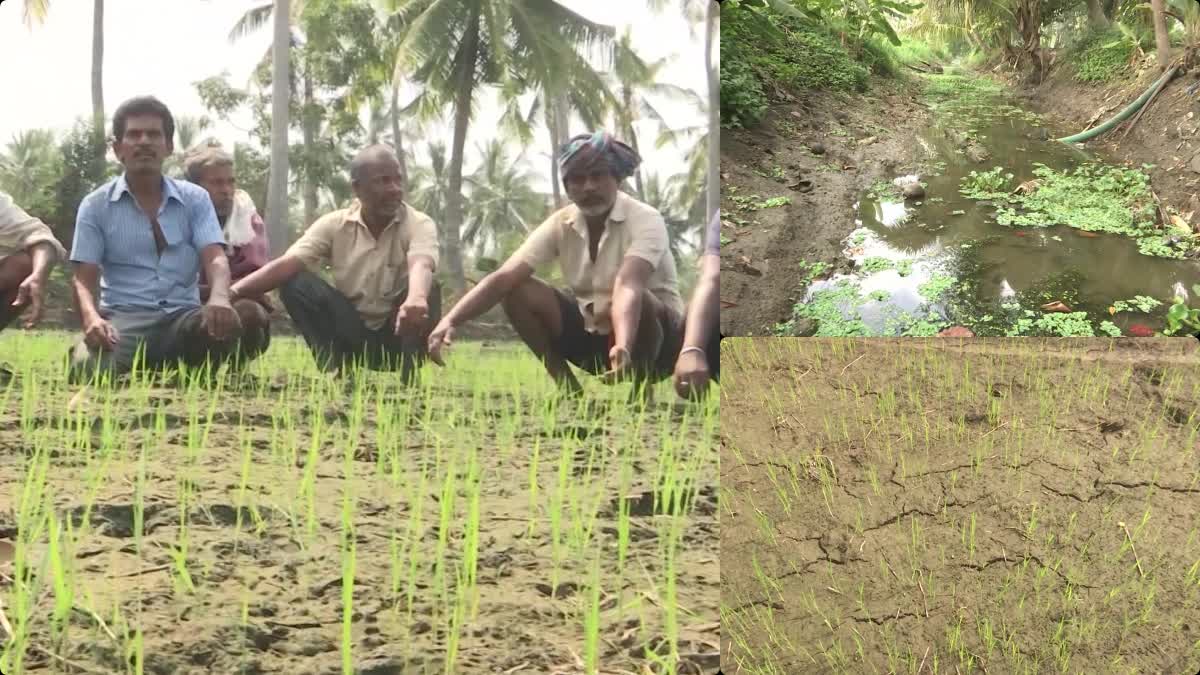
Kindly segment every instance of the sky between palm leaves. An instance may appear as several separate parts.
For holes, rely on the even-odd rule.
[[[193,2],[153,0],[122,0],[105,4],[104,103],[109,116],[123,99],[150,92],[164,101],[177,116],[206,113],[191,83],[228,70],[233,85],[245,87],[252,69],[266,51],[271,39],[270,25],[233,45],[227,39],[231,27],[256,0],[204,0]],[[76,118],[90,115],[91,3],[74,0],[69,3],[52,3],[45,24],[28,28],[22,23],[21,2],[5,2],[0,10],[0,147],[8,143],[17,132],[32,128],[68,129]],[[693,90],[706,99],[703,24],[690,31],[686,20],[674,12],[652,13],[643,0],[559,0],[563,4],[593,20],[617,26],[631,25],[634,48],[648,61],[675,55],[674,61],[661,72],[664,81]],[[647,169],[665,177],[687,170],[683,147],[655,149],[650,141],[642,143]],[[483,105],[467,142],[467,172],[478,164],[477,146],[485,145],[501,113],[497,105]],[[664,101],[657,107],[673,128],[705,123],[705,112],[689,104]],[[526,155],[532,172],[542,177],[545,191],[550,191],[545,132],[540,130]],[[248,133],[220,122],[209,132],[228,145],[248,139]],[[450,124],[426,130],[429,137],[441,136],[450,141]],[[652,142],[658,132],[653,126],[639,127],[638,134]],[[233,120],[244,130],[253,126],[248,111]],[[582,131],[576,122],[571,131]]]

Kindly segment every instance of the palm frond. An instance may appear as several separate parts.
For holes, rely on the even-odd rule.
[[[263,4],[247,10],[234,25],[227,38],[230,43],[234,43],[250,34],[262,29],[272,18],[274,14],[274,2],[268,1]]]
[[[31,28],[36,25],[40,26],[44,23],[48,14],[49,6],[49,0],[24,0],[23,15],[23,21],[27,28]]]

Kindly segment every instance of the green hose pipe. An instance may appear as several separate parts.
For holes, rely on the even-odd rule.
[[[1178,69],[1177,67],[1169,70],[1157,80],[1136,100],[1101,125],[1070,136],[1056,139],[1058,141],[1065,143],[1081,143],[1098,136],[1114,128],[1140,110],[1154,94],[1161,87],[1174,76]]]

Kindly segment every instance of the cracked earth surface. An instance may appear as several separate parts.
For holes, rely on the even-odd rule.
[[[723,670],[728,673],[907,672],[1198,672],[1200,658],[1200,343],[1190,339],[905,340],[731,339],[722,344],[726,373],[721,404],[721,533]]]

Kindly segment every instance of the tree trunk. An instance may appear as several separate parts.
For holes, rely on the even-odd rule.
[[[542,93],[546,115],[546,121],[551,137],[551,176],[553,184],[553,193],[555,209],[560,208],[566,203],[563,195],[557,155],[559,150],[566,142],[569,137],[569,106],[564,97],[559,97],[547,92]]]
[[[390,119],[392,130],[393,142],[393,146],[401,167],[401,175],[407,178],[408,175],[406,165],[406,161],[399,119],[400,111],[398,103],[399,95],[399,79],[393,76],[391,95],[391,110]]]
[[[558,128],[558,116],[554,108],[556,104],[548,94],[542,93],[546,121],[550,137],[551,150],[550,152],[551,176],[554,204],[556,210],[562,208],[563,204],[561,181],[559,170],[557,154],[561,144],[561,132]]]
[[[1165,71],[1169,64],[1170,60],[1170,48],[1169,35],[1166,26],[1164,11],[1164,0],[1151,0],[1151,5],[1153,16],[1153,22],[1157,48],[1157,61],[1160,69]]]
[[[1041,0],[1021,0],[1017,7],[1016,14],[1016,26],[1022,42],[1016,54],[1018,68],[1029,67],[1032,81],[1036,84],[1041,82],[1044,77],[1040,46]]]
[[[1106,16],[1100,0],[1087,0],[1088,13],[1089,19],[1089,24],[1092,28],[1103,29],[1108,28],[1110,24],[1108,17]]]
[[[714,51],[715,38],[718,34],[720,15],[717,4],[709,2],[706,35],[706,63],[709,93],[708,175],[706,194],[706,224],[720,207],[720,154],[719,69],[719,51]]]
[[[633,124],[633,93],[631,88],[626,86],[621,90],[623,109],[621,115],[621,123],[620,132],[627,138],[623,139],[640,155],[640,150]],[[644,187],[641,166],[634,172],[635,190],[639,199],[645,199]]]
[[[304,187],[303,191],[304,213],[304,228],[310,225],[317,219],[318,197],[317,178],[315,168],[316,163],[314,155],[317,150],[317,126],[319,122],[315,108],[312,80],[307,71],[307,63],[303,79],[304,101],[302,111],[302,135],[304,143]]]
[[[93,114],[93,123],[95,132],[102,140],[105,136],[105,112],[103,100],[103,67],[104,33],[103,26],[104,0],[94,0],[91,87]],[[107,148],[105,143],[97,143],[101,164],[105,161]]]
[[[274,30],[272,50],[272,90],[271,151],[267,206],[267,216],[272,254],[275,258],[282,254],[291,243],[291,229],[288,216],[288,138],[289,116],[288,106],[290,94],[289,57],[290,45],[289,0],[274,0]]]
[[[446,223],[446,267],[450,276],[449,283],[454,294],[459,295],[466,288],[460,240],[460,230],[463,218],[462,189],[463,178],[462,174],[465,144],[469,121],[472,94],[475,81],[475,65],[478,57],[479,43],[479,12],[477,5],[469,19],[463,40],[464,58],[463,62],[471,65],[466,67],[457,85],[454,107],[454,133],[449,166]]]

